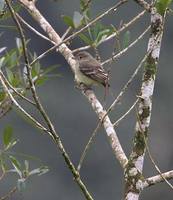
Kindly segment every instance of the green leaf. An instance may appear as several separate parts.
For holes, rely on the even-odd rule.
[[[95,43],[96,47],[97,46],[106,38],[107,38],[108,34],[109,36],[110,30],[109,29],[105,29],[101,31],[98,33],[98,34],[96,39],[94,43]]]
[[[29,169],[29,164],[28,160],[25,160],[24,162],[25,166],[25,169],[28,173]]]
[[[91,29],[92,33],[92,34],[94,37],[96,39],[100,31],[104,30],[104,26],[99,22]]]
[[[80,9],[83,10],[85,6],[85,0],[80,0]]]
[[[3,65],[5,60],[5,57],[1,57],[0,60],[0,69]]]
[[[14,87],[18,87],[19,86],[21,82],[20,77],[16,74],[14,74],[14,77],[12,81],[12,86]],[[21,89],[22,91],[22,88]]]
[[[156,8],[159,14],[161,14],[163,16],[166,10],[172,2],[172,0],[157,0],[156,3]]]
[[[12,138],[13,128],[9,125],[5,127],[3,134],[3,142],[6,147],[9,145],[12,140]]]
[[[11,148],[16,145],[19,140],[15,139],[13,139],[9,144],[8,148]]]
[[[87,44],[90,45],[94,42],[88,37],[84,34],[82,33],[80,33],[79,36],[81,39],[82,40]]]
[[[46,81],[47,79],[48,81],[48,78],[44,76],[43,77],[39,77],[35,82],[36,85],[39,86],[45,83]]]
[[[39,175],[39,176],[44,174],[48,172],[49,170],[50,169],[46,166],[41,166],[43,167],[37,168],[29,172],[29,175]]]
[[[15,47],[14,49],[13,49],[6,53],[4,64],[6,64],[10,69],[16,66],[19,60],[18,56],[17,55],[17,51]]]
[[[123,37],[123,46],[122,44],[123,48],[125,48],[129,45],[130,39],[130,31],[126,31]]]
[[[73,21],[71,17],[67,16],[63,15],[65,16],[62,16],[63,20],[65,23],[66,24],[71,27],[74,28],[75,28]]]
[[[5,161],[5,159],[3,155],[4,154],[0,154],[0,166],[3,172],[6,172],[8,169],[7,165]]]
[[[3,92],[0,92],[0,102],[2,102],[6,96],[6,94],[3,90]]]
[[[79,12],[75,11],[73,17],[73,23],[76,29],[77,28],[82,24],[83,17]]]
[[[10,11],[6,10],[5,11],[1,19],[1,21],[3,20],[7,20],[5,19],[11,18],[11,15]],[[20,4],[15,3],[15,5],[13,5],[13,9],[14,9],[16,13],[18,13],[22,7]],[[5,1],[3,0],[2,0],[0,1]],[[16,28],[16,30],[17,30],[17,29]]]
[[[15,167],[16,171],[20,176],[21,178],[22,174],[21,169],[21,164],[19,162],[14,156],[10,155],[9,158],[12,163],[13,166]]]
[[[42,75],[44,75],[48,74],[48,73],[53,71],[58,67],[60,66],[56,64],[57,65],[54,65],[50,66],[43,70]]]
[[[16,45],[19,52],[19,54],[21,54],[23,50],[22,43],[22,42],[20,38],[16,38]]]
[[[7,77],[9,82],[12,84],[14,77],[13,72],[8,68],[6,68]]]

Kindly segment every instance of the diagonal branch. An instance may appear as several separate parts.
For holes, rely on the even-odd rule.
[[[6,200],[11,198],[13,194],[17,191],[17,187],[16,186],[12,188],[8,193],[1,197],[0,196],[0,200]]]
[[[20,106],[11,93],[6,84],[6,79],[4,79],[4,76],[1,70],[0,73],[0,80],[4,89],[4,90],[8,95],[10,99],[18,109],[21,112],[39,129],[47,133],[53,140],[59,149],[67,165],[74,177],[74,179],[79,186],[85,196],[87,200],[93,200],[92,196],[91,195],[84,184],[80,178],[80,176],[78,172],[75,168],[75,167],[70,159],[70,158],[65,149],[57,132],[52,132],[50,131],[46,128],[33,117]]]
[[[144,0],[133,0],[147,11],[150,12],[151,12],[152,6],[153,5],[151,5]]]
[[[142,174],[144,159],[146,148],[144,137],[148,137],[148,131],[150,123],[152,107],[152,99],[154,88],[156,74],[161,45],[162,38],[163,32],[164,18],[158,13],[157,13],[155,9],[152,9],[151,16],[151,35],[149,39],[148,46],[148,51],[149,53],[146,60],[145,64],[145,68],[143,74],[142,86],[141,87],[139,104],[138,105],[138,110],[139,122],[137,119],[135,130],[134,144],[125,173],[125,200],[138,200],[141,190],[142,192],[143,186],[142,188],[143,179],[141,175]],[[141,129],[139,128],[141,123]]]
[[[125,53],[132,47],[140,40],[143,38],[146,33],[150,30],[150,26],[149,26],[143,31],[145,32],[143,32],[138,36],[140,37],[138,37],[131,43],[125,48],[118,53],[114,55],[110,58],[106,60],[103,62],[102,61],[102,65],[104,65],[110,63],[115,60],[117,59]]]
[[[18,0],[23,4],[24,4],[26,9],[30,12],[33,17],[39,24],[48,35],[50,39],[54,41],[57,44],[58,50],[65,58],[69,64],[74,74],[76,74],[76,67],[78,63],[75,60],[72,54],[70,49],[64,44],[60,37],[54,30],[50,24],[48,22],[41,14],[35,6],[33,2],[31,0],[30,2],[25,0]],[[103,124],[105,128],[107,134],[110,140],[109,139],[112,148],[122,167],[124,167],[127,162],[127,159],[125,154],[119,142],[118,138],[111,122],[110,121],[109,117],[108,116],[103,120]],[[92,90],[86,90],[84,89],[83,91],[85,95],[89,100],[96,112],[100,119],[100,113],[105,113],[105,112],[99,101],[97,99],[95,95]],[[91,24],[89,23],[86,28]],[[94,98],[94,101],[92,101],[92,98]]]
[[[91,195],[84,184],[81,180],[78,172],[75,168],[63,146],[59,136],[54,127],[49,117],[43,107],[36,92],[36,89],[33,80],[32,81],[31,67],[29,63],[29,59],[27,54],[27,50],[25,36],[23,32],[22,28],[17,18],[14,10],[11,5],[9,0],[5,0],[8,7],[11,13],[13,19],[15,23],[21,37],[22,44],[24,56],[25,63],[27,71],[27,75],[30,86],[34,101],[35,101],[37,109],[38,109],[45,121],[49,129],[48,131],[45,127],[44,127],[36,120],[32,117],[19,105],[10,92],[8,88],[5,83],[5,79],[3,77],[2,71],[0,71],[0,79],[2,84],[5,91],[16,106],[28,117],[40,128],[49,134],[61,152],[68,167],[73,175],[76,182],[79,186],[84,195],[85,195],[86,199],[91,200],[93,199]],[[32,1],[33,5],[35,4]]]
[[[129,79],[122,88],[120,92],[113,102],[109,107],[102,117],[101,117],[99,122],[98,123],[96,127],[92,133],[92,134],[86,146],[85,147],[85,148],[80,159],[78,167],[78,170],[80,170],[81,166],[86,155],[88,151],[88,150],[92,143],[99,129],[104,121],[105,117],[108,116],[108,115],[113,109],[121,99],[122,97],[129,87],[129,86],[134,79],[146,60],[148,54],[144,56],[144,57],[139,64],[133,73],[130,77]],[[113,125],[114,127],[114,124]]]
[[[128,22],[123,24],[121,28],[120,28],[115,32],[107,37],[102,41],[101,41],[99,45],[108,41],[114,38],[123,31],[127,28],[133,24],[139,19],[147,12],[145,10],[143,11],[138,14],[132,19]],[[89,45],[87,46],[85,46],[75,49],[73,52],[79,51],[86,50],[92,47]]]
[[[160,174],[152,177],[147,178],[144,183],[143,186],[144,188],[149,187],[158,183],[164,182],[165,181],[162,177],[163,177],[168,180],[172,179],[173,177],[173,170],[169,171],[161,174],[163,175],[161,176]]]
[[[95,23],[102,18],[112,12],[116,11],[118,7],[127,2],[127,0],[121,0],[116,4],[98,16],[90,22],[85,26],[65,39],[59,43],[58,41],[57,43],[57,35],[55,38],[54,36],[56,33],[52,28],[49,23],[49,26],[47,21],[45,24],[45,19],[36,8],[34,2],[32,1],[22,0],[18,0],[31,14],[36,21],[39,20],[41,23],[40,24],[44,31],[48,33],[49,38],[54,42],[57,44],[55,45],[49,49],[39,56],[38,57],[38,58],[33,61],[32,64],[36,62],[37,60],[42,58],[50,52],[56,49],[56,50],[59,49],[60,45],[62,47],[63,45],[61,44],[64,44],[68,42],[77,36],[82,32],[86,30]],[[40,21],[42,19],[43,21]],[[49,29],[46,29],[47,28]]]
[[[123,168],[125,168],[126,165],[128,160],[121,146],[113,125],[105,111],[100,103],[97,99],[95,95],[91,89],[87,89],[83,84],[81,87],[83,93],[91,104],[93,109],[96,113],[98,116],[100,120],[96,128],[93,132],[83,152],[78,165],[78,171],[80,171],[83,161],[94,138],[98,130],[101,127],[102,123],[104,127],[110,142],[113,152]]]

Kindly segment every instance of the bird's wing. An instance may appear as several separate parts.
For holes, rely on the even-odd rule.
[[[95,62],[90,62],[88,65],[88,62],[82,62],[81,64],[80,62],[79,68],[82,73],[92,79],[104,85],[104,87],[107,83],[108,85],[108,73],[106,72],[105,71],[100,64],[101,63]]]

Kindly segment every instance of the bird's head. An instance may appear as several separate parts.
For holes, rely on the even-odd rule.
[[[74,53],[74,55],[75,59],[79,61],[79,60],[83,59],[87,59],[92,57],[91,56],[88,52],[84,51],[82,51]]]

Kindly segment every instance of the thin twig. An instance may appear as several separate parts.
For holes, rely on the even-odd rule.
[[[27,75],[31,89],[32,94],[38,109],[43,117],[50,131],[44,130],[45,131],[49,134],[58,147],[61,152],[68,167],[73,175],[74,178],[77,184],[78,184],[84,195],[88,200],[93,200],[92,196],[91,195],[87,189],[85,185],[80,178],[78,171],[75,168],[75,167],[71,161],[69,156],[65,150],[63,146],[59,136],[55,130],[55,129],[52,123],[44,109],[37,95],[36,91],[35,86],[32,80],[31,67],[29,64],[26,45],[25,38],[23,31],[19,22],[15,14],[15,12],[10,3],[9,0],[5,0],[9,8],[14,21],[15,21],[17,27],[20,35],[21,37],[23,49],[24,57],[26,65],[27,71]],[[1,77],[1,81],[4,87],[9,94],[10,98],[18,104],[18,107],[21,107],[20,106],[15,100],[9,91],[2,79],[2,75]],[[40,126],[37,127],[42,128],[39,123],[36,120],[36,124]],[[25,110],[21,109],[23,110],[25,114],[28,114]]]
[[[9,97],[7,96],[3,99],[4,100],[0,102],[0,118],[1,118],[5,115],[12,109],[12,105],[13,103]]]
[[[2,75],[5,81],[7,86],[17,95],[29,103],[35,106],[36,105],[34,101],[33,103],[33,101],[29,99],[24,96],[13,87],[6,78],[4,74],[3,74],[1,70],[1,75]]]
[[[44,39],[54,44],[57,44],[55,42],[51,40],[47,37],[42,34],[34,28],[27,22],[17,13],[15,13],[18,19],[32,31],[39,36]]]
[[[6,173],[3,171],[0,177],[0,181],[3,179]]]
[[[137,99],[127,111],[117,120],[116,121],[113,125],[115,127],[117,127],[122,120],[125,119],[126,116],[133,110],[137,103],[138,103],[139,99]]]
[[[2,75],[2,71],[0,71],[0,80],[4,89],[4,90],[8,95],[14,104],[18,109],[22,113],[32,122],[36,125],[37,128],[45,132],[50,135],[50,136],[58,147],[60,151],[63,156],[66,163],[73,175],[76,182],[79,186],[83,192],[87,200],[93,200],[92,196],[91,195],[88,191],[86,187],[80,178],[78,171],[76,170],[67,153],[64,148],[62,143],[57,133],[51,132],[40,123],[26,111],[21,107],[15,99],[6,85]]]
[[[116,133],[110,120],[108,116],[106,116],[103,123],[106,132],[110,142],[111,147],[117,159],[120,163],[123,168],[125,168],[126,164],[127,164],[128,160],[122,148]],[[24,0],[18,0],[21,2],[25,5],[26,9],[31,13],[33,17],[39,24],[52,40],[56,41],[57,44],[60,44],[62,41],[60,37],[55,31],[52,27],[35,6],[33,2]],[[86,89],[81,89],[83,93],[87,98],[92,106],[92,107],[100,119],[101,119],[105,112],[102,105],[100,103],[91,89],[85,88]],[[77,63],[72,54],[70,49],[64,44],[62,44],[59,48],[60,53],[63,55],[69,64],[75,75],[76,73],[76,69]],[[74,178],[77,178],[77,176],[75,173],[76,177]]]
[[[80,159],[78,166],[78,170],[80,170],[82,163],[94,137],[101,125],[103,123],[104,129],[105,129],[111,145],[113,151],[117,159],[120,163],[123,169],[125,168],[128,161],[123,149],[122,148],[115,130],[111,121],[107,115],[105,116],[106,111],[105,111],[100,103],[97,99],[95,95],[91,89],[87,89],[85,88],[81,90],[83,91],[83,93],[87,98],[91,104],[94,110],[97,114],[100,120],[101,119],[105,118],[104,119],[103,121],[101,120],[99,122],[96,129],[94,130],[88,143],[85,148],[81,158]],[[85,87],[84,85],[83,87]]]
[[[134,23],[143,16],[146,12],[147,11],[143,11],[141,12],[132,19],[127,23],[123,24],[123,26],[118,30],[118,34],[119,33],[123,31],[131,25],[133,25],[133,23]],[[117,35],[117,32],[115,32],[115,33],[107,37],[103,42],[107,42],[109,40],[113,38]]]
[[[151,12],[152,6],[152,5],[148,3],[144,0],[133,0],[147,11],[150,12]]]
[[[149,31],[151,26],[148,26],[142,34],[140,34],[140,36],[136,38],[133,42],[128,45],[129,46],[125,48],[121,51],[115,55],[114,55],[110,58],[106,60],[103,62],[102,61],[102,65],[104,65],[108,63],[110,63],[118,58],[123,55],[140,40],[144,37],[145,34]]]
[[[173,185],[164,177],[161,171],[154,160],[152,156],[147,142],[144,131],[143,131],[139,115],[139,112],[136,106],[137,123],[138,122],[140,130],[142,133],[146,148],[147,151],[150,159],[153,165],[156,170],[160,175],[162,178],[167,184],[171,189],[173,189]]]
[[[107,110],[103,117],[102,118],[98,123],[97,126],[92,133],[90,138],[81,156],[77,169],[80,171],[83,161],[96,135],[103,122],[105,118],[108,114],[113,108],[120,100],[121,98],[128,88],[130,84],[133,80],[142,66],[146,59],[148,54],[144,56],[144,57],[138,66],[135,70],[133,74],[132,74],[130,78],[124,86],[117,97],[116,98],[111,105]]]
[[[38,109],[41,114],[46,122],[50,130],[50,131],[55,132],[54,128],[49,118],[40,102],[38,95],[37,95],[35,86],[33,80],[32,81],[31,67],[29,63],[29,60],[27,52],[26,41],[24,33],[22,28],[19,22],[15,12],[11,5],[9,0],[5,0],[10,11],[17,28],[21,38],[23,51],[24,58],[27,71],[27,76],[29,83],[32,95]]]
[[[71,27],[68,27],[66,31],[64,33],[61,38],[61,40],[64,40],[68,34],[69,34],[72,29]]]
[[[1,70],[0,71],[0,80],[4,89],[5,93],[8,94],[9,97],[14,104],[18,109],[22,113],[32,122],[37,126],[37,128],[41,129],[42,131],[46,132],[49,130],[46,128],[41,124],[33,117],[27,112],[23,109],[15,99],[11,93],[7,86],[6,81],[4,78],[4,76]]]
[[[121,28],[106,38],[102,41],[101,41],[99,45],[112,39],[115,37],[131,25],[133,24],[139,19],[147,12],[145,10],[141,12],[128,22],[124,24],[123,25]],[[73,52],[81,51],[86,50],[92,47],[89,45],[87,46],[81,47],[73,50]]]
[[[84,151],[83,151],[78,164],[77,169],[80,173],[80,171],[82,166],[85,158],[88,152],[89,148],[90,148],[93,141],[95,137],[97,132],[101,126],[100,120],[99,123],[98,123],[96,128],[95,129],[92,133],[84,149]]]
[[[125,93],[129,86],[136,76],[138,72],[141,68],[146,60],[149,53],[150,52],[148,52],[141,61],[133,73],[130,78],[124,86],[117,97],[116,98],[107,110],[106,116],[109,112],[110,112],[121,99],[124,93]]]
[[[14,187],[6,194],[2,197],[0,197],[0,200],[3,200],[10,199],[13,194],[17,191],[17,187],[16,186]]]
[[[120,6],[128,1],[126,0],[122,0],[117,3],[117,4],[110,8],[108,10],[101,14],[93,20],[90,22],[85,26],[78,31],[74,33],[68,37],[63,41],[50,48],[40,55],[35,59],[31,62],[31,66],[32,65],[39,60],[52,51],[59,48],[63,43],[67,43],[68,42],[77,36],[82,32],[88,29],[88,27],[92,26],[95,23],[106,15],[115,10]]]

